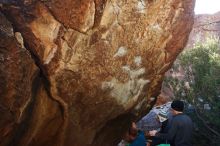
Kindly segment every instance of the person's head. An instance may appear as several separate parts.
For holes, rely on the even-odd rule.
[[[128,130],[125,135],[125,138],[124,138],[127,142],[131,142],[137,137],[138,131],[137,127],[135,123],[136,122],[132,122]]]
[[[184,109],[184,105],[183,101],[178,100],[174,100],[171,104],[171,109],[173,110],[171,110],[174,115],[180,113],[182,113]]]

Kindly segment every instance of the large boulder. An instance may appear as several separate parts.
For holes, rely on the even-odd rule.
[[[1,36],[0,47],[0,69],[1,87],[0,109],[4,114],[0,119],[0,130],[1,146],[11,145],[22,146],[109,146],[116,145],[121,135],[127,127],[130,120],[138,119],[153,106],[159,93],[164,74],[170,67],[177,56],[182,50],[186,43],[193,24],[193,16],[194,0],[112,0],[43,0],[39,1],[35,0],[5,0],[0,4],[1,12],[0,33],[7,33]],[[5,56],[12,54],[9,62]]]

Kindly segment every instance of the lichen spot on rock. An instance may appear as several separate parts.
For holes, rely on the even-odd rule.
[[[127,48],[123,46],[121,46],[121,48],[120,46],[118,50],[113,57],[115,58],[116,57],[122,57],[126,55],[127,53]]]
[[[144,0],[139,0],[137,5],[137,9],[139,13],[145,13],[146,11],[146,4]]]
[[[142,63],[142,59],[141,56],[137,56],[134,58],[134,62],[138,68]]]

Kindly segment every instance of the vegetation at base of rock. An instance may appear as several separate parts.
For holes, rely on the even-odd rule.
[[[213,146],[220,145],[220,117],[219,119],[220,111],[220,52],[219,39],[215,38],[208,38],[206,42],[202,43],[197,43],[193,48],[189,48],[184,51],[177,59],[172,68],[171,75],[166,78],[164,82],[165,86],[169,86],[174,92],[175,98],[182,99],[186,101],[188,107],[186,112],[191,116],[195,123],[195,127],[196,132],[194,136],[193,143],[199,146],[208,144]],[[182,70],[181,77],[174,75],[181,72]]]

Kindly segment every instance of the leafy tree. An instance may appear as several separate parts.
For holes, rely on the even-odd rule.
[[[220,145],[220,92],[220,53],[219,40],[214,38],[209,38],[206,43],[200,44],[196,44],[194,48],[187,49],[178,57],[172,69],[174,74],[181,71],[184,77],[181,79],[177,77],[171,75],[165,79],[165,85],[169,85],[173,89],[175,97],[186,100],[188,104],[194,105],[195,112],[191,113],[192,118],[193,118],[198,126],[199,131],[200,134],[195,135],[195,138],[199,138],[203,137],[203,141],[199,140],[200,143],[197,145],[206,145],[208,140],[209,145]],[[211,109],[206,111],[204,108],[204,104],[210,105]]]

